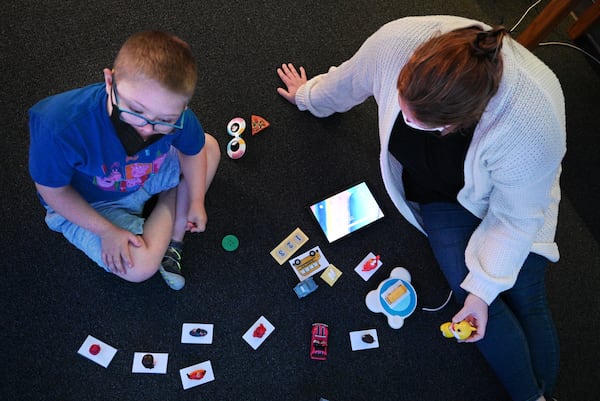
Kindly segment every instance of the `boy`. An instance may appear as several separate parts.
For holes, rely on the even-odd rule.
[[[140,282],[152,277],[158,270],[171,289],[180,290],[185,284],[180,265],[183,236],[187,232],[204,232],[207,220],[203,199],[218,166],[220,155],[218,143],[212,136],[205,134],[200,123],[188,106],[197,82],[196,64],[189,45],[173,35],[158,30],[136,33],[126,41],[116,57],[113,69],[104,69],[104,82],[73,90],[44,99],[30,109],[30,173],[46,211],[46,222],[51,229],[59,232],[101,267],[130,282]],[[147,218],[141,217],[144,205],[153,195],[157,195],[157,203]]]

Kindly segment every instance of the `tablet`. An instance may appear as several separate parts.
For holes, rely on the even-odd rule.
[[[384,214],[373,195],[366,182],[362,181],[316,202],[309,206],[310,213],[316,220],[329,243],[336,241],[383,218]]]

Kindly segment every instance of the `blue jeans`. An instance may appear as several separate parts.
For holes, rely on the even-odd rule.
[[[559,358],[559,348],[557,335],[547,302],[545,286],[545,272],[548,265],[547,259],[531,252],[521,268],[515,286],[501,293],[489,306],[489,315],[485,338],[475,343],[478,348],[503,384],[513,400],[523,401],[535,400],[543,394],[549,398],[554,388],[558,372]],[[464,255],[467,243],[471,235],[481,221],[457,203],[431,203],[421,205],[421,214],[431,247],[443,273],[447,279],[457,301],[461,307],[468,293],[459,286],[468,273]]]

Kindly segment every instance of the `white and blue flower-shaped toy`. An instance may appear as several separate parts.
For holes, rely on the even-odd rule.
[[[398,329],[402,327],[405,319],[413,313],[416,308],[417,302],[417,295],[411,283],[411,275],[405,268],[397,267],[391,271],[389,278],[381,282],[377,289],[369,292],[366,297],[365,301],[369,310],[376,313],[382,313],[387,317],[388,323],[391,328]]]

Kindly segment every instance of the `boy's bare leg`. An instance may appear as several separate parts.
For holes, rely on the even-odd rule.
[[[219,145],[217,141],[213,136],[207,134],[205,135],[206,141],[205,145],[207,150],[207,161],[206,184],[207,190],[210,186],[216,173],[220,160],[221,155]]]
[[[177,193],[177,188],[173,188],[160,194],[157,203],[149,216],[144,223],[144,233],[140,236],[144,243],[139,247],[130,246],[133,263],[133,268],[127,269],[126,274],[118,273],[118,276],[128,281],[135,282],[140,282],[149,279],[157,272],[170,240],[175,218],[175,209]]]
[[[141,236],[143,243],[139,248],[130,246],[134,267],[127,270],[126,274],[118,273],[119,277],[132,282],[139,282],[149,279],[157,272],[171,240],[182,241],[184,236],[187,222],[188,196],[187,184],[183,178],[178,186],[160,194],[157,203],[144,224],[144,232]],[[207,190],[215,175],[220,159],[220,150],[217,142],[211,135],[206,135],[206,142],[205,147],[207,154],[206,188]]]

